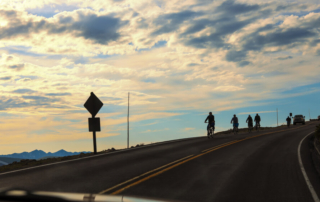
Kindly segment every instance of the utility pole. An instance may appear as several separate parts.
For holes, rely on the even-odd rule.
[[[276,108],[277,118],[277,127],[278,125],[278,108]]]
[[[127,121],[127,148],[129,148],[129,100],[130,94],[128,91],[128,106]]]

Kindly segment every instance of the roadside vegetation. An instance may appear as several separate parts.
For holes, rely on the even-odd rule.
[[[215,135],[231,134],[235,133],[233,131],[233,129],[230,129],[226,131],[216,132]],[[238,133],[245,133],[249,132],[248,128],[239,128],[238,131]],[[260,127],[260,129],[258,130],[262,131],[276,128],[274,127]],[[252,130],[252,132],[255,132],[256,131],[255,126]],[[281,127],[283,126],[278,126]]]
[[[315,133],[315,137],[320,144],[320,125],[319,123],[316,127]]]
[[[69,160],[80,158],[93,155],[93,153],[81,153],[78,155],[69,156],[63,157],[51,158],[35,160],[36,159],[23,159],[18,162],[17,161],[10,163],[12,164],[5,165],[0,167],[0,173],[7,172],[15,170],[22,169],[30,167],[39,166],[52,163]]]
[[[79,155],[75,155],[63,157],[53,157],[42,159],[34,160],[36,159],[22,159],[19,161],[15,161],[7,165],[1,166],[0,167],[0,173],[8,172],[21,169],[49,164],[54,163],[70,160],[77,159],[94,155],[94,153],[80,153]],[[100,154],[107,153],[117,151],[119,151],[114,148],[111,148],[97,153]],[[131,146],[131,148],[144,146],[144,143],[140,143],[135,146]]]

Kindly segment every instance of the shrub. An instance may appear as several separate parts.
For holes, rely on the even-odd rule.
[[[320,124],[316,126],[315,135],[315,136],[320,143]]]

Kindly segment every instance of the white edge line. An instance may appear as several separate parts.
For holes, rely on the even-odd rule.
[[[311,134],[315,132],[312,132],[310,133],[303,138],[300,142],[298,148],[298,158],[301,170],[307,185],[315,202],[320,202],[319,198],[318,198],[317,194],[314,189],[308,177],[303,165],[301,157],[300,152],[301,145],[305,138]]]
[[[112,152],[101,154],[85,157],[69,160],[53,163],[41,165],[17,170],[1,173],[0,172],[0,176],[3,175],[18,172],[26,170],[34,169],[37,168],[42,167],[59,164],[75,161],[82,160],[84,159],[97,157],[105,155],[109,155],[117,153],[125,152],[130,150],[146,148],[147,147],[164,144],[170,143],[187,140],[190,139],[202,138],[202,136],[198,136],[200,137],[192,137],[179,139],[175,140],[171,140],[155,143],[139,147],[132,148],[119,150],[119,151]]]

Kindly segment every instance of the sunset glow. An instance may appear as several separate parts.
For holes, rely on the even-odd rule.
[[[290,112],[305,115],[309,120],[309,110],[313,119],[320,114],[319,106],[320,74],[320,1],[286,0],[282,1],[242,0],[237,1],[167,0],[96,0],[88,1],[70,0],[66,1],[48,0],[1,0],[0,8],[0,154],[28,151],[39,149],[52,152],[62,149],[69,151],[92,151],[92,135],[88,130],[88,119],[90,115],[83,106],[92,91],[105,104],[96,117],[100,117],[102,129],[97,135],[98,152],[112,147],[119,148],[126,148],[127,96],[130,91],[130,139],[132,145],[181,138],[206,135],[206,126],[203,122],[210,110],[216,117],[216,130],[221,131],[233,127],[230,123],[233,114],[239,114],[240,127],[246,127],[245,120],[249,113],[261,113],[261,126],[277,126],[275,109],[279,109],[279,122],[283,123]]]

